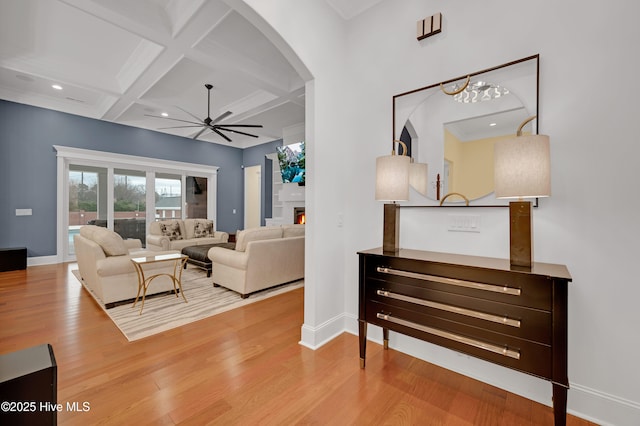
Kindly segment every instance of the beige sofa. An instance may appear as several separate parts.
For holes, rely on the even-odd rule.
[[[304,278],[304,225],[284,225],[253,228],[240,231],[236,234],[236,249],[232,250],[219,247],[213,247],[209,249],[208,256],[212,263],[212,273],[214,285],[219,285],[237,292],[244,298],[251,293],[271,287]]]
[[[79,273],[84,284],[93,294],[99,303],[108,308],[115,306],[120,302],[129,301],[135,299],[138,289],[138,280],[135,268],[130,259],[148,254],[159,254],[159,252],[142,249],[141,241],[137,239],[123,240],[119,234],[105,228],[92,225],[87,225],[80,228],[79,234],[74,235],[74,244]],[[174,290],[171,278],[165,276],[161,276],[153,280],[147,291],[148,295]],[[173,273],[173,262],[160,262],[143,266],[147,277],[152,273]]]
[[[149,233],[146,238],[146,247],[151,250],[175,250],[180,251],[185,247],[197,245],[203,245],[221,243],[226,243],[229,237],[228,233],[221,231],[214,231],[213,220],[201,219],[175,219],[153,222],[150,225]]]

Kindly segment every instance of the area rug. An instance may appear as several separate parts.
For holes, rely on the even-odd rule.
[[[208,278],[205,271],[198,268],[190,268],[182,272],[182,284],[188,303],[185,303],[181,296],[177,298],[173,294],[146,298],[142,315],[139,314],[139,303],[132,309],[132,302],[109,309],[103,309],[128,340],[134,341],[168,330],[206,318],[299,288],[304,286],[303,280],[293,282],[251,294],[246,299],[242,299],[238,293],[221,287],[213,287],[212,278]],[[91,295],[95,297],[91,291],[81,282],[78,270],[73,270],[74,275]]]

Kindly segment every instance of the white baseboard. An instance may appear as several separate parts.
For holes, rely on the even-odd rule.
[[[633,401],[629,400],[574,383],[570,383],[571,388],[568,393],[568,413],[601,425],[632,426],[640,425],[640,402]]]
[[[301,331],[301,339],[299,344],[314,350],[319,348],[345,331],[345,315],[341,314],[315,327],[303,324]]]
[[[51,256],[29,257],[27,259],[27,267],[31,266],[48,265],[52,264],[61,263],[61,262],[57,255],[56,255]]]

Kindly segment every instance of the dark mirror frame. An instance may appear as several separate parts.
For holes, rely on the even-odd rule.
[[[446,87],[452,83],[459,82],[463,82],[469,78],[473,81],[473,78],[483,74],[503,69],[529,61],[535,61],[536,72],[535,83],[535,111],[532,115],[538,116],[539,108],[539,54],[537,54],[493,67],[433,84],[409,91],[394,95],[392,99],[392,140],[401,138],[396,132],[396,106],[400,99],[405,96],[417,94],[419,92],[437,88],[439,91],[441,86]],[[454,202],[448,202],[440,206],[439,201],[423,197],[423,198],[434,204],[419,205],[409,202],[408,204],[400,203],[401,207],[462,207],[466,204],[459,198]],[[474,204],[472,200],[467,207],[508,207],[508,200],[505,200],[503,205],[502,200],[498,200],[493,197],[495,203],[491,202],[487,204]],[[539,117],[529,124],[530,130],[533,134],[538,134],[538,125]],[[538,198],[534,203],[534,207],[538,207]],[[446,90],[452,90],[449,86]],[[514,135],[516,129],[514,128]]]

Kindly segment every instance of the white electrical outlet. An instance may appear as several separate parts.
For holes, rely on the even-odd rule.
[[[449,221],[448,230],[455,232],[480,232],[480,216],[476,215],[463,215],[453,214],[449,216]]]
[[[16,216],[31,216],[32,214],[32,209],[16,209],[16,213],[15,211]]]

